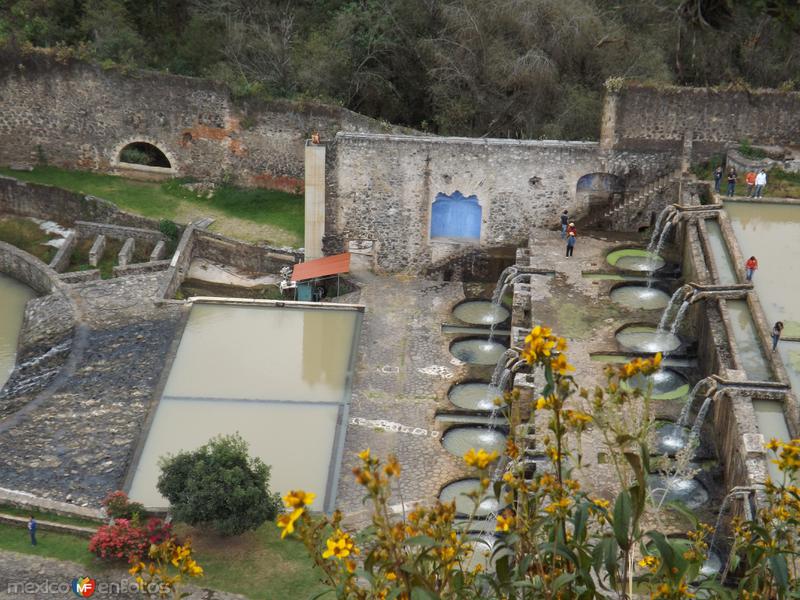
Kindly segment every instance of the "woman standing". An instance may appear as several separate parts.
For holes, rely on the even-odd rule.
[[[566,252],[566,257],[572,257],[574,248],[576,241],[576,234],[573,230],[568,234]]]
[[[735,169],[732,166],[729,170],[727,177],[727,193],[728,197],[733,197],[734,195],[737,176]]]

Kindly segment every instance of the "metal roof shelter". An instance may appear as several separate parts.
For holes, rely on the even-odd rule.
[[[313,290],[318,281],[336,277],[337,281],[337,297],[339,293],[339,275],[349,272],[351,253],[345,253],[312,260],[294,265],[291,277],[291,284],[296,290],[296,298],[301,300],[320,299],[324,293],[324,288],[320,288],[320,296],[316,297]]]

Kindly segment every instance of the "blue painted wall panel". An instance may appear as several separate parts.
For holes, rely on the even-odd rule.
[[[441,193],[437,194],[432,206],[431,223],[431,238],[447,238],[480,239],[482,209],[478,202],[477,196],[473,195],[466,197],[459,191],[455,191],[451,196]]]

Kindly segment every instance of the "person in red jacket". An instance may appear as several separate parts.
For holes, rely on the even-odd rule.
[[[758,268],[758,262],[756,257],[752,256],[745,262],[746,279],[748,282],[751,281],[754,273]]]

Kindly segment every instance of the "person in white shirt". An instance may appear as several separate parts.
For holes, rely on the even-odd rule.
[[[760,198],[765,187],[767,183],[767,176],[765,170],[761,169],[756,177],[755,184],[755,198]]]

